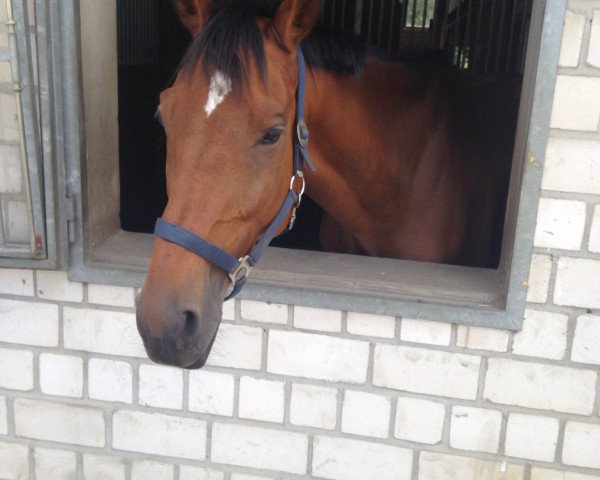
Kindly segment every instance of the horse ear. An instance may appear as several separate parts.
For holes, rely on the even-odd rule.
[[[206,0],[170,0],[177,12],[182,23],[191,33],[194,37],[198,35],[207,22],[210,13],[212,1]]]
[[[283,0],[275,14],[274,23],[276,33],[283,45],[291,51],[295,49],[306,36],[310,33],[320,14],[322,1],[320,0]]]

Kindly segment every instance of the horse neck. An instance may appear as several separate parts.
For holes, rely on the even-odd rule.
[[[309,148],[317,170],[316,174],[308,174],[307,191],[315,201],[337,218],[353,212],[368,216],[368,209],[378,209],[378,202],[389,202],[390,193],[397,199],[402,199],[404,185],[408,185],[416,167],[409,159],[403,162],[398,162],[397,145],[404,140],[398,138],[398,112],[402,111],[404,102],[410,103],[410,88],[405,88],[414,83],[410,73],[401,64],[374,59],[369,57],[362,75],[342,75],[322,70],[313,70],[308,74],[306,116],[311,135]]]

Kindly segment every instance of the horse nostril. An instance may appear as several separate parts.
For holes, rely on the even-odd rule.
[[[196,332],[198,324],[198,314],[193,311],[187,310],[184,312],[185,316],[185,320],[183,332],[185,337],[189,337],[193,336]]]

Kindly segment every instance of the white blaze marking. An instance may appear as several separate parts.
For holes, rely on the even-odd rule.
[[[230,79],[220,71],[216,71],[211,80],[207,102],[204,108],[208,118],[213,112],[225,99],[230,92],[232,87]]]

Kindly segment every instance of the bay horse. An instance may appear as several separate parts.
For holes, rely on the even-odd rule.
[[[484,96],[472,85],[466,87],[457,72],[436,60],[403,63],[368,50],[351,35],[313,29],[321,9],[321,0],[282,0],[273,17],[265,17],[248,1],[172,0],[182,21],[194,38],[172,86],[161,93],[158,114],[167,133],[167,205],[159,223],[148,273],[137,304],[137,325],[150,358],[156,362],[196,369],[206,364],[221,318],[223,300],[231,283],[243,277],[230,277],[214,255],[243,259],[259,240],[285,231],[303,188],[325,210],[320,232],[323,248],[329,251],[494,268],[498,262],[497,239],[501,235],[512,144],[510,129],[504,127],[502,104]],[[301,119],[310,127],[309,153],[316,171],[301,172],[297,152],[309,137]],[[210,250],[211,255],[196,252],[190,242]]]

